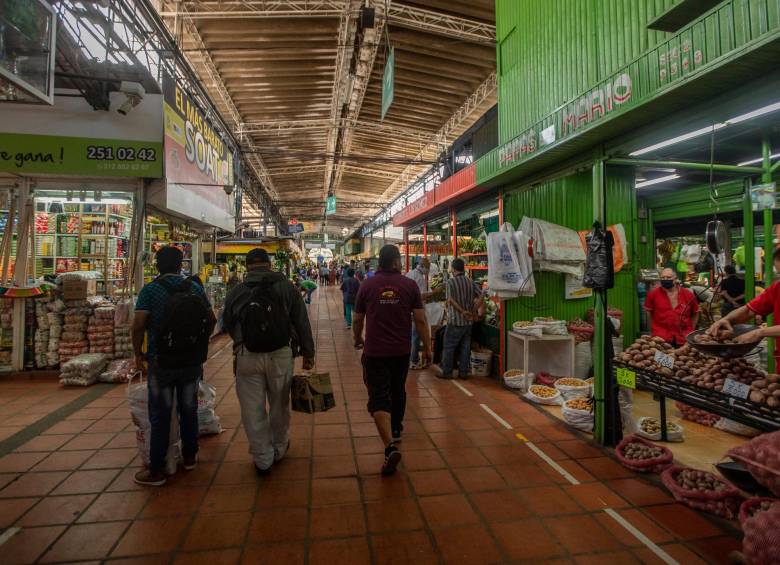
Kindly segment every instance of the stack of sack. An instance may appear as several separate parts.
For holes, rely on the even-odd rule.
[[[111,360],[114,356],[114,315],[115,309],[113,305],[109,304],[104,304],[95,308],[93,315],[89,320],[87,332],[89,343],[89,351],[92,353],[103,353]]]

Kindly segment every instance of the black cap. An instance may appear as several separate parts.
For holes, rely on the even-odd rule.
[[[271,260],[267,252],[264,249],[257,248],[250,250],[246,257],[246,264],[260,264],[265,263],[270,264]]]

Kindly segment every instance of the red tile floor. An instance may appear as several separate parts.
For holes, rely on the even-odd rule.
[[[234,389],[229,339],[216,340],[204,374],[217,387],[224,434],[202,438],[199,467],[191,473],[179,472],[164,488],[141,488],[131,480],[139,465],[123,387],[118,385],[0,458],[0,555],[0,563],[188,563],[339,564],[516,563],[656,563],[663,562],[696,563],[722,562],[740,542],[729,528],[674,502],[662,488],[627,470],[577,434],[486,378],[457,383],[440,380],[425,372],[410,374],[402,465],[396,477],[381,478],[382,446],[365,407],[366,398],[358,356],[342,320],[339,293],[333,289],[320,292],[310,310],[318,347],[318,369],[330,371],[338,407],[315,416],[293,413],[290,455],[265,478],[257,478],[249,459]],[[1,433],[5,439],[93,389],[60,389],[56,382],[0,381]],[[8,440],[0,441],[0,452],[8,451]],[[524,439],[549,458],[544,460]],[[640,540],[626,526],[640,532]]]

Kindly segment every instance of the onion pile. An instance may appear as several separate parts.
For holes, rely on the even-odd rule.
[[[757,482],[767,488],[776,496],[780,496],[780,431],[759,435],[747,443],[735,447],[728,451],[727,455],[733,459],[742,462]]]
[[[675,406],[679,409],[682,418],[705,426],[712,427],[722,418],[719,415],[713,414],[704,410],[693,407],[678,401],[677,401]]]
[[[725,490],[729,487],[710,473],[693,469],[682,469],[674,478],[678,485],[687,490],[696,490],[700,492],[711,491],[721,492]]]
[[[768,565],[778,563],[777,559],[780,554],[780,514],[780,505],[776,504],[769,509],[758,513],[753,517],[749,518],[743,522],[742,527],[744,532],[743,545],[743,553],[751,565]]]

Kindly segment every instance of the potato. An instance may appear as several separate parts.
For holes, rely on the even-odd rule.
[[[767,380],[765,379],[759,379],[761,380],[756,380],[752,383],[754,388],[759,389],[766,388],[768,384]]]
[[[771,408],[776,408],[780,407],[780,401],[777,397],[771,396],[766,399],[766,404]]]
[[[756,390],[751,390],[749,398],[751,402],[762,403],[765,401],[765,395],[760,392]]]

